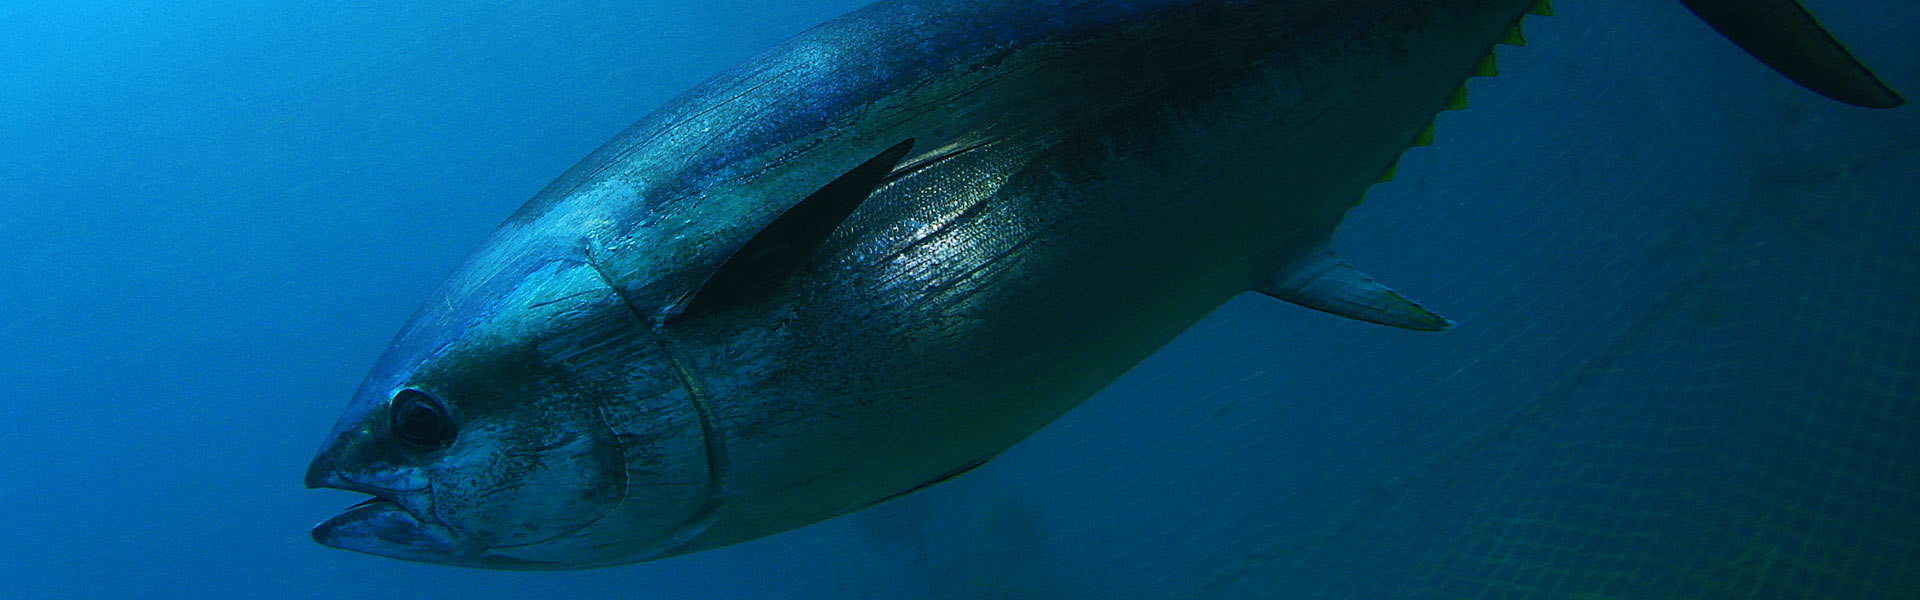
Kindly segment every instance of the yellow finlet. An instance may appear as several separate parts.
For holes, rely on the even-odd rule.
[[[1431,122],[1417,134],[1413,142],[1413,146],[1429,146],[1433,144],[1435,132],[1435,124]]]
[[[1498,75],[1496,60],[1493,52],[1490,51],[1484,55],[1476,65],[1473,75],[1477,77],[1489,77]]]
[[[1391,181],[1394,177],[1397,171],[1398,163],[1399,158],[1380,176],[1378,183],[1385,183]],[[1360,199],[1356,199],[1354,206],[1358,206],[1360,203]]]
[[[1449,100],[1446,109],[1449,110],[1463,110],[1468,108],[1467,89],[1465,85],[1462,85]]]
[[[1550,4],[1549,0],[1538,0],[1529,8],[1528,13],[1530,14],[1544,16],[1553,16],[1554,12]]]
[[[1499,43],[1511,46],[1524,46],[1526,42],[1524,35],[1522,31],[1520,22],[1516,21],[1512,26],[1505,31],[1502,38]]]

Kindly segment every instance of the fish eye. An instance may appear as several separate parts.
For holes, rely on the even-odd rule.
[[[452,444],[455,431],[444,407],[436,398],[418,390],[406,389],[396,394],[392,401],[389,414],[391,432],[396,439],[411,446],[430,449],[446,448]]]

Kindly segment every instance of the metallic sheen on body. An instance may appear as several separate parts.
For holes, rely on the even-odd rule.
[[[364,491],[382,498],[315,528],[322,543],[399,558],[487,568],[573,569],[649,560],[750,540],[859,509],[993,457],[1074,406],[1222,303],[1325,246],[1339,220],[1442,108],[1532,0],[1139,0],[909,0],[878,3],[821,26],[695,89],[638,123],[549,186],[516,215],[417,314],[370,375],[308,474],[309,485]],[[749,239],[798,200],[905,139],[914,149],[800,269],[767,296],[710,310],[685,311],[690,296]],[[445,402],[460,435],[447,449],[407,449],[392,443],[384,406],[401,389],[418,389]]]

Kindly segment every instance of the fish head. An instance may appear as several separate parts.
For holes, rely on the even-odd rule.
[[[709,491],[698,420],[689,416],[684,388],[662,359],[645,326],[588,262],[568,253],[495,249],[477,256],[430,300],[391,344],[311,463],[305,480],[309,487],[351,490],[375,496],[314,527],[312,536],[324,545],[405,560],[492,569],[564,569],[643,560],[662,551],[697,519]]]

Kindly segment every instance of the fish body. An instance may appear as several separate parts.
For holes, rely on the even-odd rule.
[[[503,225],[404,327],[363,385],[308,472],[308,485],[364,491],[377,497],[315,528],[321,543],[404,559],[508,570],[582,568],[655,559],[745,541],[833,517],[942,481],[988,460],[1079,403],[1234,295],[1253,290],[1336,314],[1412,329],[1443,330],[1449,322],[1366,278],[1327,248],[1339,220],[1450,105],[1535,4],[1531,0],[1259,1],[912,0],[877,3],[825,24],[670,102],[564,174]]]

